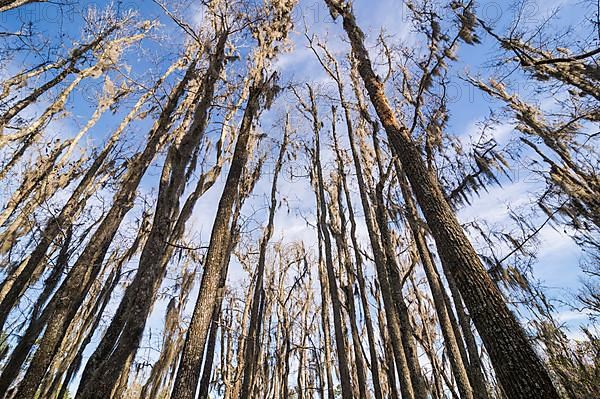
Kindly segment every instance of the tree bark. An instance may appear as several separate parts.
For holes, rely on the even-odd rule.
[[[333,15],[342,15],[343,25],[349,39],[358,64],[358,70],[363,80],[372,103],[407,176],[434,237],[441,260],[446,263],[456,282],[489,354],[503,388],[511,398],[559,398],[558,394],[542,362],[534,350],[524,330],[507,306],[501,293],[491,280],[442,192],[439,182],[426,166],[419,149],[409,136],[406,128],[399,123],[385,95],[383,85],[374,72],[364,42],[364,35],[358,26],[349,5],[338,0],[325,0]]]
[[[274,219],[277,207],[277,185],[278,177],[283,165],[284,158],[288,144],[290,124],[289,125],[289,114],[286,118],[284,133],[278,156],[273,173],[268,219],[266,227],[260,242],[259,254],[252,300],[252,305],[244,355],[245,359],[244,363],[242,387],[240,393],[241,397],[248,397],[252,390],[255,371],[257,366],[259,339],[261,333],[263,316],[260,312],[261,308],[260,306],[264,299],[264,275],[268,245],[273,233]]]
[[[83,301],[91,283],[100,271],[104,258],[123,218],[132,207],[137,188],[145,171],[167,139],[166,134],[172,121],[172,115],[182,94],[195,68],[195,63],[191,63],[186,75],[172,91],[161,115],[153,127],[144,150],[130,162],[130,166],[121,183],[120,190],[116,193],[112,206],[65,279],[38,319],[30,324],[23,338],[13,352],[8,366],[4,368],[0,380],[0,391],[4,391],[16,376],[28,353],[46,322],[48,324],[32,362],[21,384],[24,390],[19,392],[20,398],[33,398],[36,390],[61,341],[67,325]]]
[[[332,303],[332,308],[335,338],[340,376],[340,380],[342,393],[342,398],[347,399],[352,398],[352,384],[349,366],[347,360],[347,351],[344,340],[344,334],[342,328],[343,323],[341,307],[333,262],[333,257],[331,251],[332,244],[327,225],[327,212],[324,186],[320,156],[320,146],[319,135],[321,127],[317,112],[317,108],[312,88],[308,86],[310,101],[310,107],[307,111],[311,113],[315,141],[313,157],[313,177],[315,188],[316,203],[319,210],[319,219],[317,223],[318,232],[323,240],[325,257],[325,267],[330,298]]]
[[[228,246],[226,238],[234,202],[238,194],[240,179],[250,151],[249,144],[252,127],[256,117],[260,111],[260,101],[269,89],[267,81],[255,82],[251,88],[230,168],[222,195],[218,207],[213,227],[197,301],[187,335],[179,368],[175,382],[172,397],[184,399],[193,399],[196,393],[201,365],[202,355],[211,320],[212,312],[206,312],[206,309],[213,309],[217,299],[215,287],[218,287],[223,261],[227,255]]]

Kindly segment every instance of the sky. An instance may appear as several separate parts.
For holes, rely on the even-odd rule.
[[[343,58],[349,50],[339,23],[334,24],[322,0],[301,0],[294,15],[295,28],[290,37],[290,49],[276,60],[273,67],[280,71],[282,81],[312,82],[326,92],[331,87],[326,75],[307,46],[305,33],[323,38],[332,52]],[[498,53],[497,44],[481,32],[482,43],[477,46],[461,45],[458,55],[461,60],[451,68],[451,91],[449,131],[466,142],[479,133],[478,124],[488,116],[491,109],[499,109],[499,105],[461,79],[467,74],[488,76],[490,62]],[[555,300],[575,295],[581,276],[579,265],[583,253],[559,225],[548,225],[540,231],[537,259],[532,273],[547,289],[547,293]],[[109,5],[106,0],[76,2],[61,9],[54,4],[43,3],[26,6],[0,15],[0,30],[15,31],[25,28],[30,21],[48,37],[48,44],[44,49],[69,49],[79,36],[85,9],[95,6],[100,9]],[[131,0],[113,4],[123,10],[134,9],[144,18],[162,22],[154,39],[143,41],[144,53],[136,53],[137,47],[126,52],[125,60],[131,67],[132,73],[142,79],[158,74],[173,59],[172,48],[180,48],[185,36],[152,0]],[[288,176],[291,167],[296,174],[306,174],[300,160],[286,165],[286,171],[280,180],[279,195],[286,200],[277,213],[273,241],[282,240],[289,243],[299,239],[314,247],[317,234],[307,222],[313,220],[314,196],[306,179],[292,178]],[[528,206],[533,200],[532,192],[541,188],[540,183],[522,168],[511,181],[503,178],[501,186],[493,186],[459,210],[458,216],[462,223],[468,223],[476,219],[493,224],[510,226],[509,209]],[[354,6],[358,22],[365,32],[368,46],[373,49],[378,35],[383,29],[392,42],[417,43],[408,23],[406,10],[398,0],[356,0]],[[580,21],[589,11],[580,0],[528,0],[522,4],[523,14],[522,25],[537,27],[545,18],[558,9],[554,24],[558,30]],[[89,93],[95,93],[101,85],[95,81],[86,83],[69,101],[69,116],[53,122],[50,129],[60,137],[75,134],[93,110],[92,101],[85,101]],[[203,243],[207,243],[224,179],[220,181],[199,200],[191,221],[189,235]],[[281,116],[294,107],[289,94],[283,94],[272,109],[263,115],[260,128],[268,135],[267,141],[274,146],[281,133]],[[513,19],[515,8],[508,1],[478,1],[479,15],[500,29],[505,29]],[[264,215],[270,181],[268,173],[259,183],[244,210],[245,214]],[[116,125],[120,113],[101,119],[86,139],[86,145],[99,145]],[[195,1],[187,0],[181,9],[171,9],[191,24],[198,25],[203,20],[202,11]],[[566,307],[559,307],[559,318],[571,328],[570,335],[578,337],[577,326],[585,321],[586,317]],[[0,77],[10,76],[24,65],[34,65],[40,58],[30,55],[1,65]],[[511,121],[496,126],[494,136],[501,145],[508,145],[516,133]],[[141,187],[142,196],[155,194],[157,168],[153,168]],[[247,281],[247,275],[234,260],[229,278],[232,283]],[[512,86],[525,96],[534,96],[517,74]],[[164,315],[164,304],[159,304],[152,315],[150,326],[159,325]],[[139,123],[128,133],[135,137],[143,137],[149,123]],[[298,135],[306,134],[309,127],[300,117],[293,124]],[[47,99],[39,102],[31,112],[42,111],[47,104]],[[541,222],[540,217],[530,220],[534,225]],[[554,105],[550,102],[543,105],[550,110]],[[358,234],[367,237],[363,227]],[[140,215],[132,212],[130,220]],[[582,45],[587,38],[581,34]],[[440,8],[440,14],[448,11]]]

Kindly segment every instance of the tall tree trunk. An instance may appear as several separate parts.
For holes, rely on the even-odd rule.
[[[400,333],[407,362],[414,388],[416,397],[421,398],[427,397],[427,389],[422,374],[415,341],[413,337],[414,333],[412,324],[410,320],[409,311],[405,301],[401,283],[396,256],[393,244],[393,239],[388,226],[389,220],[383,200],[383,195],[382,191],[383,179],[376,185],[375,192],[375,204],[377,224],[381,233],[381,241],[385,255],[385,270],[389,283],[391,296],[397,312],[399,323]]]
[[[364,278],[362,257],[356,236],[356,230],[357,226],[356,222],[341,155],[336,135],[334,130],[333,135],[336,154],[336,160],[345,197],[348,210],[351,227],[350,234],[355,256],[359,293],[363,310],[367,332],[371,362],[371,371],[374,389],[375,399],[382,399],[381,385],[379,373],[379,368],[372,322],[371,315],[367,299],[366,287]],[[333,64],[333,69],[325,68],[330,75],[337,83],[338,93],[344,114],[347,130],[351,136],[353,130],[349,107],[344,94],[344,90],[341,77],[339,71],[338,65],[334,58],[330,56],[330,59]]]
[[[244,203],[253,190],[255,185],[260,177],[260,172],[264,158],[261,157],[256,168],[253,172],[242,178],[239,196],[232,218],[232,238],[229,239],[230,242],[221,276],[219,291],[220,293],[217,299],[216,307],[220,309],[224,293],[230,258],[239,239],[241,226],[237,223]],[[235,398],[240,396],[243,380],[243,372],[246,366],[245,359],[245,350],[247,343],[247,336],[239,333],[237,341],[237,362],[235,367],[231,366],[233,383],[225,391],[225,398]],[[239,328],[240,331],[246,331],[248,328],[252,303],[250,295],[254,293],[250,284],[244,302],[244,308]],[[206,361],[212,361],[214,347],[208,342],[205,354],[206,358],[202,377],[204,378],[205,374],[212,365]]]
[[[61,341],[67,326],[83,300],[91,284],[99,273],[107,251],[124,217],[133,206],[136,191],[144,173],[159,150],[168,139],[167,133],[172,122],[173,114],[188,82],[195,70],[195,62],[192,62],[186,75],[172,91],[159,118],[153,127],[144,150],[133,159],[127,172],[123,178],[119,190],[116,194],[112,206],[65,279],[38,319],[30,324],[25,334],[13,352],[8,364],[4,369],[0,378],[0,391],[5,390],[17,374],[26,357],[43,327],[48,324],[32,362],[21,384],[24,390],[19,392],[20,398],[33,398],[36,390]]]
[[[353,248],[356,265],[356,272],[360,298],[363,311],[364,319],[369,347],[369,352],[371,363],[371,374],[373,383],[375,399],[383,399],[379,363],[377,352],[371,312],[367,296],[366,286],[363,268],[363,261],[356,235],[356,231],[357,227],[353,208],[345,174],[342,175],[342,183],[351,226],[350,231],[350,235]]]
[[[349,399],[352,397],[352,384],[349,366],[347,360],[347,352],[344,340],[345,336],[342,327],[343,322],[341,306],[331,250],[332,245],[331,240],[327,226],[327,213],[325,193],[320,156],[320,148],[319,135],[321,127],[321,123],[318,117],[316,104],[312,88],[308,86],[310,100],[311,104],[308,110],[311,114],[315,141],[313,157],[313,177],[315,188],[316,204],[320,211],[317,226],[318,231],[323,241],[325,257],[325,267],[330,298],[332,302],[332,308],[335,337],[342,394],[342,398]]]
[[[332,133],[334,141],[338,169],[335,183],[335,187],[330,190],[331,203],[329,207],[330,217],[330,229],[335,240],[338,254],[338,260],[340,271],[345,270],[347,277],[347,285],[342,287],[347,311],[350,323],[352,340],[354,351],[354,360],[356,371],[356,377],[358,393],[359,398],[367,399],[366,367],[364,360],[362,343],[359,337],[360,334],[356,317],[356,309],[354,299],[354,287],[355,281],[352,263],[347,245],[347,240],[346,227],[347,223],[344,211],[342,195],[342,177],[345,173],[339,157],[339,149],[337,141],[336,126],[336,115],[335,108],[332,108]]]
[[[219,327],[219,317],[221,310],[220,308],[214,307],[211,325],[205,352],[201,378],[199,383],[198,398],[201,399],[207,399],[209,398],[208,394],[210,386],[214,356],[216,349],[216,340]],[[217,301],[220,303],[222,299]]]
[[[250,138],[253,124],[260,110],[260,101],[271,90],[269,86],[271,78],[266,81],[254,82],[250,90],[248,99],[234,153],[224,189],[220,199],[212,231],[197,301],[187,335],[179,368],[175,382],[172,396],[183,399],[191,399],[195,397],[200,373],[202,357],[211,320],[212,312],[206,312],[206,309],[213,309],[217,300],[216,292],[228,247],[226,238],[234,203],[237,196],[243,169],[246,164],[250,150]]]
[[[387,325],[389,329],[393,351],[397,365],[397,370],[401,381],[400,386],[403,397],[408,398],[414,398],[415,392],[409,366],[405,355],[397,310],[392,297],[389,280],[387,275],[386,264],[387,260],[381,244],[380,238],[377,233],[377,223],[372,214],[367,189],[367,185],[357,147],[355,142],[354,131],[350,117],[349,110],[345,106],[345,116],[351,151],[358,183],[359,191],[370,241],[373,253],[376,268],[379,281],[381,285],[382,296],[388,320]],[[417,393],[425,392],[418,387]],[[418,396],[419,399],[423,397]]]
[[[78,343],[79,348],[64,374],[64,378],[62,381],[61,388],[57,396],[58,399],[62,399],[66,398],[68,387],[74,377],[82,364],[84,352],[91,341],[95,332],[101,321],[101,317],[109,302],[112,293],[120,281],[120,275],[123,264],[131,257],[125,256],[121,262],[110,274],[91,311],[92,319],[89,328],[84,329],[83,338]],[[135,252],[137,252],[137,245],[134,244]],[[56,377],[56,381],[60,381],[60,378]]]
[[[173,243],[178,242],[185,229],[185,223],[197,198],[209,187],[204,187],[204,178],[199,178],[197,194],[179,210],[179,202],[186,186],[186,171],[204,135],[205,128],[208,123],[208,113],[213,100],[217,83],[224,66],[225,50],[228,35],[222,32],[218,37],[214,53],[210,57],[207,71],[202,82],[202,95],[194,110],[191,124],[179,143],[170,147],[163,167],[152,229],[140,257],[138,270],[133,281],[128,287],[120,303],[115,316],[97,348],[90,358],[84,371],[78,391],[78,396],[84,398],[105,398],[116,384],[121,373],[126,373],[127,362],[135,353],[143,335],[147,318],[161,283],[164,272],[174,248]]]
[[[183,332],[181,326],[183,315],[189,294],[193,287],[197,267],[190,270],[185,270],[182,276],[181,290],[177,298],[172,298],[167,306],[164,331],[162,338],[162,349],[159,357],[153,365],[149,376],[140,393],[140,398],[154,399],[158,399],[160,394],[168,391],[168,376],[169,370],[176,367],[176,360],[183,344]]]
[[[414,359],[407,358],[407,348],[405,348],[405,342],[409,342],[409,337],[403,335],[409,333],[407,329],[402,330],[400,323],[399,309],[394,298],[390,283],[387,262],[387,258],[381,245],[382,239],[377,233],[377,225],[371,214],[371,207],[363,205],[367,227],[373,251],[378,280],[380,284],[382,297],[387,320],[387,326],[389,330],[392,347],[395,358],[397,371],[400,379],[400,389],[403,397],[410,398],[415,397],[421,399],[425,398],[425,387],[420,384],[417,373],[421,374],[414,363]],[[366,199],[366,192],[360,195],[364,195],[363,203],[370,204]],[[363,178],[363,183],[361,191],[366,191]],[[417,376],[417,381],[412,377]]]
[[[377,306],[377,316],[379,329],[381,333],[381,338],[383,351],[382,356],[382,365],[383,363],[386,374],[387,386],[387,397],[394,399],[398,399],[399,397],[396,382],[397,382],[395,358],[393,346],[390,339],[389,328],[386,323],[380,292],[380,290],[376,290],[372,295],[376,298]]]
[[[484,373],[476,338],[471,328],[470,318],[465,311],[462,298],[450,273],[443,266],[443,272],[446,277],[456,311],[461,330],[464,338],[469,360],[469,370],[475,395],[480,399],[487,399],[490,397]]]
[[[433,384],[432,395],[437,398],[444,398],[444,383],[448,388],[453,398],[457,399],[457,395],[454,391],[452,384],[449,382],[444,369],[436,352],[434,338],[435,330],[431,332],[433,325],[431,322],[432,318],[425,306],[422,295],[415,281],[414,275],[410,275],[410,280],[412,284],[416,303],[416,307],[422,324],[421,334],[415,335],[419,340],[430,363],[432,368],[432,378]]]
[[[214,357],[216,349],[216,340],[219,329],[219,321],[222,309],[222,303],[224,298],[227,275],[231,254],[237,244],[239,237],[239,231],[238,220],[241,209],[241,203],[236,208],[232,217],[232,232],[229,239],[229,248],[221,274],[221,278],[219,283],[217,299],[213,312],[212,317],[209,335],[204,353],[204,359],[202,373],[199,385],[198,399],[209,399],[208,395],[210,386]]]
[[[328,399],[332,399],[335,397],[334,390],[334,381],[331,366],[333,361],[331,351],[332,346],[331,343],[330,322],[329,313],[329,295],[322,295],[321,310],[321,317],[323,336],[323,340],[325,363],[324,365],[325,369],[327,384],[327,395]],[[323,271],[323,255],[321,254],[318,261],[320,286],[322,292],[327,292],[327,283],[325,275]],[[322,254],[322,249],[319,250]]]
[[[456,335],[452,325],[451,317],[453,317],[451,310],[446,302],[446,295],[442,285],[432,257],[426,242],[425,234],[412,194],[400,165],[396,163],[398,178],[406,208],[406,212],[405,216],[407,220],[422,264],[428,281],[449,358],[459,391],[462,397],[468,398],[476,396],[479,397],[485,397],[485,391],[481,393],[473,393],[467,372],[467,365],[463,361],[463,357],[459,347],[462,343],[459,335]]]
[[[407,176],[434,237],[441,260],[446,263],[456,282],[489,354],[500,381],[510,398],[559,398],[558,394],[542,362],[534,350],[524,330],[507,306],[501,293],[487,274],[480,260],[450,206],[445,199],[438,180],[426,166],[419,149],[409,136],[407,128],[400,124],[389,104],[382,84],[373,70],[367,49],[364,44],[364,35],[357,25],[349,4],[338,0],[325,0],[333,15],[342,15],[343,25],[349,39],[358,64],[358,70],[364,82],[372,103]]]
[[[228,389],[225,393],[225,399],[240,397],[240,392],[243,379],[243,373],[245,366],[245,361],[244,356],[246,344],[246,339],[245,334],[239,334],[236,338],[235,356],[236,356],[235,366],[232,366],[233,370],[232,374],[233,374],[231,389]],[[243,304],[243,310],[242,310],[238,326],[239,331],[247,331],[252,302],[251,304],[252,291],[250,284],[243,299],[240,296],[240,299]]]
[[[257,366],[259,340],[261,333],[263,316],[260,312],[260,306],[264,301],[264,275],[268,245],[273,233],[274,219],[277,207],[277,185],[278,177],[282,167],[288,143],[290,124],[288,115],[285,122],[284,133],[278,156],[273,173],[268,219],[267,224],[260,242],[259,257],[256,270],[255,283],[252,300],[252,305],[248,332],[246,336],[246,342],[244,358],[243,380],[240,393],[241,397],[248,397],[252,389],[255,370]]]

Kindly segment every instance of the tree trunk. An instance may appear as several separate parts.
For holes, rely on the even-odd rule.
[[[267,94],[269,82],[254,82],[250,92],[230,168],[222,195],[219,203],[206,258],[198,297],[184,346],[183,353],[174,386],[172,396],[183,399],[191,399],[195,397],[201,367],[202,355],[212,316],[212,312],[206,312],[205,309],[213,309],[217,300],[216,292],[228,247],[226,239],[234,202],[238,194],[240,180],[250,152],[249,141],[254,121],[259,112],[261,98]]]
[[[97,277],[108,249],[123,218],[133,205],[136,191],[144,173],[159,150],[168,138],[166,134],[172,121],[172,117],[178,102],[195,68],[195,63],[192,63],[186,75],[172,91],[168,101],[150,134],[144,151],[132,160],[129,168],[122,181],[120,190],[116,193],[112,206],[65,279],[38,319],[28,327],[24,337],[15,349],[7,367],[5,367],[0,378],[0,391],[5,390],[17,374],[35,340],[47,321],[48,324],[32,362],[21,384],[24,390],[19,397],[25,399],[34,396],[36,390],[61,341],[67,325],[84,299],[90,284]]]
[[[363,262],[362,257],[356,236],[356,222],[345,175],[342,175],[342,181],[351,227],[350,236],[354,251],[354,255],[356,263],[357,279],[362,309],[363,309],[364,321],[367,332],[367,337],[369,345],[369,351],[371,363],[371,372],[374,390],[375,399],[383,399],[379,364],[379,360],[377,354],[373,325],[370,307],[368,303],[366,285],[363,270]]]
[[[313,157],[313,177],[315,188],[316,203],[319,210],[319,220],[317,221],[318,231],[323,241],[325,254],[325,267],[330,298],[332,302],[332,308],[335,337],[342,394],[342,399],[350,399],[352,396],[352,382],[350,376],[350,370],[347,361],[347,351],[344,342],[344,334],[342,328],[343,324],[341,306],[331,250],[332,244],[326,222],[327,212],[324,185],[320,157],[320,150],[319,133],[321,128],[317,113],[317,108],[312,89],[309,85],[309,94],[311,103],[309,111],[312,117],[313,129],[315,137],[315,143]]]
[[[364,360],[362,343],[359,337],[360,334],[356,317],[356,309],[354,299],[354,272],[347,245],[346,222],[342,200],[342,185],[341,180],[344,173],[343,166],[338,160],[338,174],[336,177],[335,194],[331,196],[331,203],[329,207],[330,215],[330,229],[335,240],[338,254],[338,260],[340,271],[345,270],[348,280],[346,285],[342,287],[347,311],[350,323],[352,340],[354,352],[354,360],[356,371],[356,377],[358,393],[358,398],[367,399],[366,367]],[[337,154],[339,150],[337,143],[336,128],[336,116],[334,110],[333,114],[332,131],[334,142],[334,146]]]
[[[128,361],[135,353],[143,335],[147,318],[161,283],[164,272],[174,248],[171,243],[177,242],[184,230],[186,213],[179,211],[179,202],[186,185],[186,171],[203,136],[208,120],[208,112],[213,100],[215,89],[224,65],[225,47],[228,35],[221,33],[216,44],[215,52],[210,58],[208,70],[203,80],[201,98],[194,111],[191,124],[178,145],[171,145],[163,167],[152,229],[140,257],[139,267],[134,279],[125,292],[115,316],[96,350],[86,365],[78,391],[78,396],[84,398],[105,398],[116,384],[120,374],[124,372]],[[199,182],[200,187],[204,184],[202,177]],[[203,187],[198,194],[203,193]]]
[[[397,384],[395,359],[393,346],[392,346],[389,333],[390,329],[386,324],[380,292],[380,290],[376,290],[372,295],[376,298],[377,306],[377,314],[379,329],[381,332],[381,338],[383,350],[382,359],[386,375],[388,395],[384,396],[394,399],[399,399]]]
[[[252,390],[255,368],[257,367],[259,339],[261,332],[263,316],[260,312],[260,306],[264,299],[264,291],[263,284],[266,260],[266,255],[269,242],[273,233],[274,219],[277,207],[277,183],[279,174],[281,170],[286,152],[288,142],[290,125],[288,115],[286,119],[283,138],[278,156],[273,173],[269,211],[267,224],[260,242],[259,257],[256,272],[249,326],[246,342],[244,358],[243,380],[240,393],[241,397],[248,397]]]
[[[413,398],[415,394],[409,366],[405,355],[397,311],[392,299],[390,285],[386,269],[386,258],[381,243],[380,238],[377,233],[377,223],[373,217],[367,191],[367,185],[354,136],[354,130],[350,118],[349,112],[345,106],[345,116],[351,151],[357,178],[360,196],[365,216],[365,220],[373,253],[376,268],[379,281],[381,286],[382,296],[388,320],[387,325],[389,329],[393,351],[396,361],[398,374],[401,380],[400,387],[403,397],[408,398]],[[417,392],[423,392],[419,388]]]
[[[489,394],[477,343],[471,328],[470,318],[465,311],[462,299],[454,281],[451,276],[443,266],[443,272],[446,277],[456,311],[461,330],[464,338],[469,360],[469,370],[475,395],[479,399],[489,399]]]
[[[388,226],[389,221],[383,200],[382,187],[383,180],[377,184],[375,197],[375,204],[377,224],[381,233],[381,241],[385,255],[385,270],[389,283],[391,297],[396,308],[399,322],[400,336],[402,342],[416,397],[425,399],[427,396],[427,388],[424,381],[418,358],[417,348],[413,336],[414,333],[412,324],[410,320],[409,311],[403,295],[400,276],[398,270],[395,251],[393,245],[393,239]]]
[[[364,35],[358,26],[349,5],[336,0],[325,0],[333,15],[342,15],[343,25],[349,39],[358,64],[358,70],[364,82],[372,103],[407,176],[434,237],[442,262],[446,263],[457,284],[489,354],[500,381],[510,398],[559,398],[558,394],[543,364],[533,348],[524,330],[506,304],[499,290],[488,275],[450,206],[445,199],[438,180],[427,168],[418,148],[409,136],[406,128],[399,123],[385,95],[383,85],[374,72],[364,42]]]
[[[412,235],[414,241],[429,284],[442,333],[454,376],[460,393],[462,398],[473,398],[473,392],[469,380],[467,372],[459,347],[460,342],[454,332],[445,300],[445,293],[437,272],[432,258],[426,243],[425,234],[421,225],[415,204],[404,175],[401,170],[398,170],[398,178],[406,208],[406,212],[405,216],[408,222]]]

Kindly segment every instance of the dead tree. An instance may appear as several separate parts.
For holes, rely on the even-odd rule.
[[[343,270],[346,273],[347,283],[342,289],[344,296],[344,301],[350,323],[352,340],[354,352],[354,361],[356,368],[356,379],[359,397],[362,398],[367,398],[366,368],[363,355],[363,347],[359,336],[360,332],[356,318],[356,307],[354,301],[354,296],[355,274],[350,256],[350,252],[347,246],[346,217],[344,213],[342,184],[341,179],[345,173],[339,151],[339,147],[337,137],[337,116],[335,107],[332,107],[332,133],[334,144],[334,149],[336,154],[337,174],[333,183],[334,187],[328,189],[331,200],[328,207],[330,215],[329,227],[335,240],[338,254],[338,262],[341,275]]]
[[[156,83],[152,89],[142,95],[127,115],[121,122],[98,155],[94,159],[92,163],[87,168],[82,178],[57,216],[50,219],[46,225],[37,244],[24,264],[18,275],[6,277],[12,281],[11,290],[4,295],[0,304],[0,325],[3,325],[10,310],[17,302],[19,295],[30,280],[34,272],[42,266],[48,249],[60,233],[69,227],[76,219],[93,193],[100,188],[100,183],[106,179],[103,175],[108,172],[107,167],[110,154],[121,138],[123,132],[129,124],[141,111],[142,106],[155,94],[166,78],[176,70],[182,67],[182,60],[177,60]],[[12,235],[11,240],[16,239]]]
[[[232,206],[237,195],[241,175],[250,151],[249,142],[253,123],[255,118],[260,111],[261,102],[264,97],[268,98],[274,94],[271,85],[273,76],[256,82],[250,89],[244,117],[239,132],[230,168],[215,220],[200,289],[199,296],[183,350],[183,354],[174,387],[173,395],[180,397],[194,397],[199,376],[201,356],[194,353],[202,353],[211,319],[211,312],[202,316],[198,314],[206,309],[213,309],[216,301],[215,287],[217,287],[223,265],[223,261],[227,254],[227,247],[225,238],[231,216]]]
[[[312,163],[311,178],[318,211],[317,230],[320,242],[322,242],[324,252],[326,284],[321,284],[327,287],[327,292],[323,292],[322,295],[328,295],[332,306],[333,320],[338,363],[343,398],[351,398],[353,394],[352,385],[343,328],[345,322],[342,318],[342,312],[337,280],[334,268],[331,239],[327,225],[327,208],[320,155],[321,150],[319,138],[322,124],[319,118],[315,96],[311,86],[307,85],[309,96],[309,104],[301,103],[303,110],[307,114],[307,118],[312,124],[314,136],[314,148],[311,152]]]
[[[95,352],[87,363],[79,388],[79,395],[86,397],[104,397],[110,394],[121,372],[125,371],[128,360],[133,356],[141,339],[147,318],[164,274],[164,270],[173,251],[173,243],[179,241],[185,225],[197,198],[203,194],[215,181],[219,173],[213,173],[207,178],[200,178],[196,195],[192,194],[192,201],[185,204],[181,212],[179,208],[179,199],[186,186],[186,171],[194,155],[195,149],[200,145],[207,122],[209,108],[213,100],[215,89],[224,65],[225,50],[228,34],[223,32],[217,35],[214,53],[210,56],[208,69],[201,86],[204,91],[194,111],[190,125],[178,144],[170,147],[163,167],[152,230],[140,257],[140,266],[138,272],[126,291],[119,305],[116,315]]]

